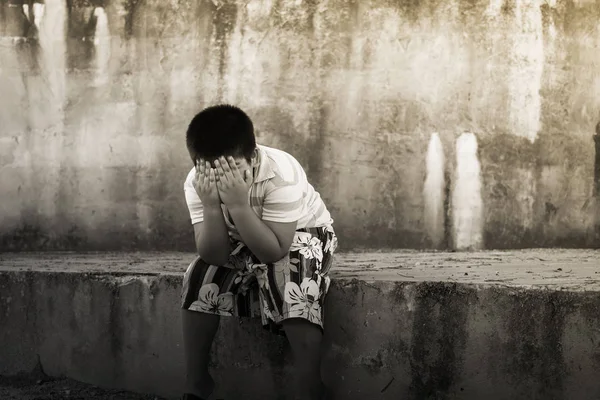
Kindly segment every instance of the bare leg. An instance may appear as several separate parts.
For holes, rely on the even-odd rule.
[[[212,392],[214,388],[214,381],[209,373],[208,369],[211,347],[219,325],[220,316],[212,314],[198,312],[186,310],[182,310],[183,334],[184,348],[186,367],[186,375],[185,392],[203,398],[207,398]]]
[[[296,384],[298,396],[297,398],[304,400],[319,400],[322,393],[323,387],[320,370],[321,360],[321,353],[322,331],[318,326],[304,319],[298,318],[283,320],[283,326],[290,344],[294,359]]]

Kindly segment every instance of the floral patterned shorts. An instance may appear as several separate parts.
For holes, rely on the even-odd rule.
[[[228,263],[223,266],[210,265],[198,257],[189,266],[184,277],[182,296],[182,309],[227,316],[250,317],[261,317],[263,326],[277,333],[282,333],[281,322],[289,318],[303,318],[323,328],[323,303],[330,284],[329,272],[333,259],[333,254],[337,246],[337,238],[332,226],[318,228],[300,229],[296,232],[289,254],[281,260],[271,264],[262,264],[241,241],[232,241],[231,246],[232,250]]]

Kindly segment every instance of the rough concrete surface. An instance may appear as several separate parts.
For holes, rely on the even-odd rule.
[[[435,201],[446,203],[457,189],[457,137],[466,131],[477,135],[481,190],[464,196],[482,197],[484,248],[593,247],[600,243],[600,215],[594,193],[594,127],[600,119],[600,50],[600,8],[591,0],[423,0],[419,2],[378,0],[263,1],[259,0],[181,1],[79,1],[56,0],[24,11],[19,0],[0,1],[0,180],[3,192],[0,204],[0,246],[6,249],[113,250],[192,250],[193,242],[182,192],[182,182],[191,166],[184,144],[184,130],[194,114],[206,105],[226,101],[242,106],[254,120],[260,142],[291,152],[303,165],[335,217],[342,248],[435,248],[430,229],[446,231],[442,247],[453,248],[451,231],[443,221],[433,228],[426,227],[424,183],[428,172],[425,160],[432,133],[440,134],[443,195]]]
[[[8,377],[0,376],[0,399],[5,400],[164,400],[156,396],[134,393],[129,391],[105,389],[64,378],[57,379],[46,377],[39,377],[42,379],[38,379],[28,376]]]
[[[327,301],[324,377],[337,399],[531,399],[586,400],[600,398],[600,384],[595,373],[600,367],[599,277],[600,251],[533,250],[509,252],[451,253],[423,253],[417,252],[340,254],[336,260],[335,278]],[[63,376],[97,385],[171,397],[179,392],[183,373],[179,309],[181,274],[194,255],[185,253],[133,253],[87,254],[71,253],[9,254],[0,255],[0,376],[33,370],[39,362],[48,375]],[[290,399],[291,357],[284,337],[272,337],[254,321],[224,319],[214,347],[214,372],[229,399]]]

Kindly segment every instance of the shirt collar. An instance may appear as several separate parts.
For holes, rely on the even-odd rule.
[[[264,146],[257,145],[258,151],[258,162],[259,164],[254,182],[256,183],[270,179],[274,177],[275,175],[273,168],[271,164],[271,161],[266,152]]]

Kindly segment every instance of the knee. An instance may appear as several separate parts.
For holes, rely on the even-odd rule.
[[[311,347],[315,345],[319,345],[321,343],[323,334],[321,327],[303,318],[289,318],[291,319],[284,320],[282,324],[289,341],[303,347]]]
[[[209,332],[211,333],[217,329],[220,321],[220,316],[215,314],[208,313],[182,309],[182,319],[184,331],[191,331],[196,333]]]

